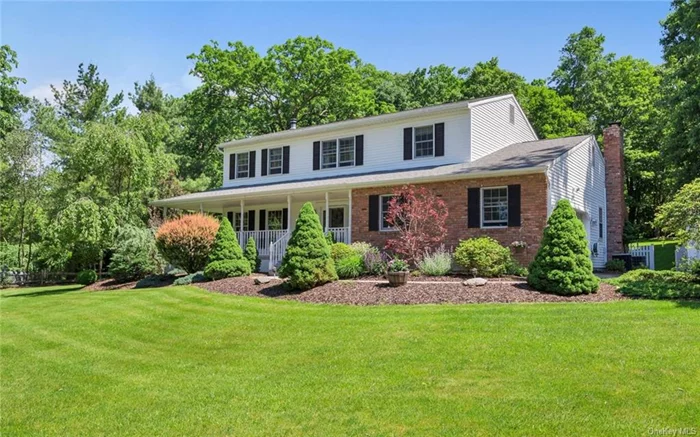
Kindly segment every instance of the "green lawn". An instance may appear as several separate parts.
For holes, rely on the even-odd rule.
[[[652,239],[648,240],[638,241],[630,244],[631,247],[650,245],[654,245],[654,256],[655,270],[672,270],[675,266],[675,251],[679,241],[674,240]]]
[[[70,286],[0,292],[1,435],[319,435],[646,435],[650,428],[700,427],[700,304],[663,301],[632,301],[598,304],[536,304],[355,307],[301,304],[296,302],[219,295],[188,287],[86,293]]]

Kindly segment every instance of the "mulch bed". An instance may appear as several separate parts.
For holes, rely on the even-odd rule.
[[[484,287],[466,287],[454,277],[451,281],[443,280],[430,284],[409,282],[406,286],[394,288],[389,286],[387,282],[376,283],[351,281],[339,281],[314,288],[304,292],[296,293],[288,292],[282,285],[282,281],[274,278],[269,284],[255,285],[253,277],[240,277],[204,283],[192,284],[210,291],[230,294],[284,299],[312,303],[321,303],[361,305],[462,303],[505,303],[528,302],[605,302],[625,299],[612,285],[601,283],[599,290],[596,294],[567,297],[541,293],[530,289],[525,282],[490,281]],[[426,278],[413,278],[415,282]]]
[[[94,283],[85,287],[84,290],[91,291],[100,291],[117,290],[134,289],[137,283],[136,281],[132,282],[120,283],[112,279],[106,279]],[[149,284],[149,288],[171,286],[176,277],[169,277],[158,283],[153,284]]]

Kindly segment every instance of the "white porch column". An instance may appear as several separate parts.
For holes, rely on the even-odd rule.
[[[247,241],[242,241],[242,239],[244,228],[244,216],[243,218],[244,212],[244,206],[245,206],[243,197],[242,199],[241,197],[240,204],[240,213],[239,217],[240,221],[239,220],[240,225],[238,237],[239,244],[240,244],[242,248],[244,248]],[[235,231],[235,223],[232,225],[234,229],[234,233]]]
[[[347,232],[348,244],[352,243],[352,189],[348,189],[348,207]]]
[[[292,229],[291,226],[292,209],[291,208],[291,195],[287,195],[287,222],[287,232],[291,232]]]
[[[240,201],[240,225],[240,230],[242,233],[243,229],[243,224],[244,216],[243,218],[245,204],[244,201],[243,197]]]
[[[325,191],[325,228],[324,233],[328,232],[329,218],[329,193]]]

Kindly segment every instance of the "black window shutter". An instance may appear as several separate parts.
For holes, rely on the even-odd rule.
[[[320,141],[317,141],[313,142],[313,170],[319,170],[320,168]]]
[[[435,133],[435,156],[444,156],[444,123],[438,123],[434,125]]]
[[[263,209],[259,211],[259,229],[257,230],[266,230],[266,210]]]
[[[228,211],[227,214],[227,218],[233,228],[234,225],[234,214],[232,211]]]
[[[521,185],[508,185],[508,227],[517,227],[521,226]]]
[[[481,225],[481,201],[480,196],[481,192],[480,188],[468,188],[468,203],[467,207],[468,217],[468,228],[479,228]]]
[[[287,230],[288,228],[288,212],[289,214],[288,208],[283,208],[282,213],[282,228],[283,230]]]
[[[363,165],[364,149],[364,135],[357,135],[355,138],[355,165],[358,166]]]
[[[369,195],[369,206],[368,210],[369,214],[369,231],[379,231],[379,219],[380,221],[379,212],[379,206],[380,200],[379,195]]]
[[[253,231],[255,228],[255,211],[253,210],[249,210],[247,219],[248,221],[248,229],[249,231]]]
[[[283,149],[283,174],[287,174],[289,173],[290,161],[290,146],[284,146]]]
[[[229,179],[231,180],[235,179],[236,156],[236,154],[235,153],[231,153],[230,155],[229,164]]]
[[[250,151],[249,154],[249,176],[250,178],[255,177],[256,157],[256,152],[254,151]]]
[[[261,176],[266,176],[268,171],[268,149],[262,149],[261,154]]]
[[[413,128],[409,127],[404,129],[403,141],[404,145],[404,160],[411,160],[413,156]]]

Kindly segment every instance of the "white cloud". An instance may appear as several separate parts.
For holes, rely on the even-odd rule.
[[[182,88],[184,89],[186,93],[191,91],[195,89],[201,85],[201,81],[198,77],[188,74],[190,73],[186,73],[181,76],[180,80]]]
[[[49,102],[53,102],[53,93],[51,87],[52,83],[46,83],[41,85],[40,85],[30,89],[26,94],[30,97],[34,97],[41,101],[48,100]]]

